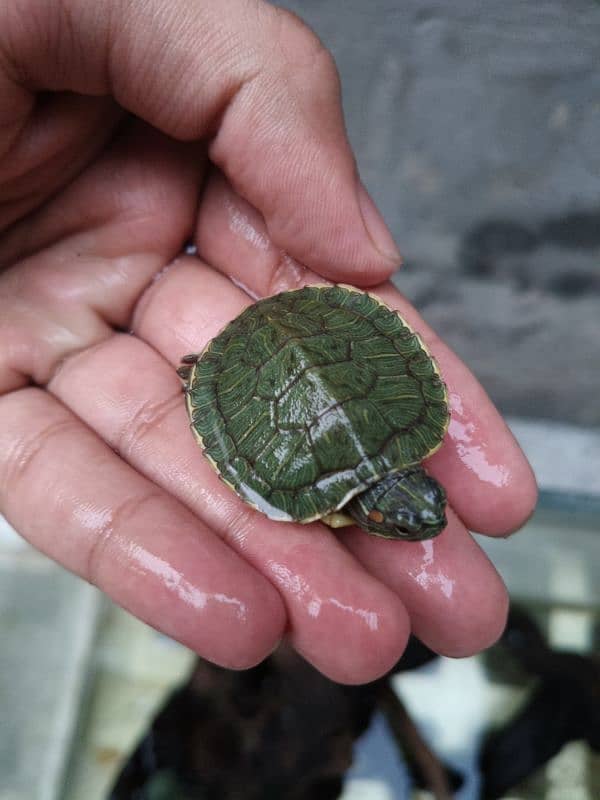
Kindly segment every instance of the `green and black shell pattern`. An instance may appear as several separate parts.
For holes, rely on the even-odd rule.
[[[447,393],[437,366],[417,334],[393,311],[372,295],[345,286],[312,286],[266,298],[247,308],[207,345],[189,373],[186,398],[193,431],[214,468],[243,499],[272,519],[307,523],[342,508],[350,498],[388,474],[420,462],[439,448],[449,422]]]

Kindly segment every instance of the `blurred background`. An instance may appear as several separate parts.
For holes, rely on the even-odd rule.
[[[524,532],[510,542],[483,543],[507,582],[515,605],[504,641],[484,656],[458,661],[436,658],[414,642],[394,677],[362,690],[346,691],[326,682],[284,650],[258,670],[236,676],[217,670],[104,602],[96,593],[31,551],[0,521],[0,800],[155,800],[285,798],[392,800],[433,797],[577,800],[600,798],[600,399],[600,4],[594,0],[481,1],[475,0],[301,0],[279,4],[301,15],[334,53],[341,73],[347,125],[363,179],[384,214],[405,259],[395,282],[476,374],[510,422],[537,471],[541,489],[540,509]]]

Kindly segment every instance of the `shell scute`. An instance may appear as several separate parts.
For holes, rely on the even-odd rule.
[[[284,433],[281,440],[265,454],[264,466],[259,468],[271,485],[274,483],[282,489],[293,491],[299,486],[311,486],[318,478],[320,470],[315,460],[309,444],[304,434],[298,431],[292,431]]]

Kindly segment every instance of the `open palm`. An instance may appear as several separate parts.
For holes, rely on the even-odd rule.
[[[501,580],[466,528],[501,536],[521,525],[535,503],[535,483],[516,443],[475,379],[386,280],[397,264],[393,244],[359,181],[344,132],[335,70],[329,55],[298,20],[263,3],[228,0],[202,3],[122,0],[98,6],[78,0],[44,4],[23,1],[20,15],[0,8],[0,137],[0,509],[20,532],[39,549],[98,586],[134,614],[220,664],[244,668],[265,657],[286,634],[300,653],[333,679],[350,682],[371,680],[390,668],[401,653],[411,630],[433,649],[453,656],[471,653],[494,641],[503,626],[507,599]],[[197,352],[253,298],[324,279],[369,286],[419,330],[438,360],[450,393],[452,420],[447,440],[427,466],[447,489],[451,506],[448,528],[435,540],[411,544],[377,540],[354,529],[335,534],[322,525],[276,524],[242,503],[215,475],[191,436],[175,366],[184,353]],[[197,253],[184,254],[190,239]]]

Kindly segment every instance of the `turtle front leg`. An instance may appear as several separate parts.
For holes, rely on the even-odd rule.
[[[199,358],[201,354],[186,354],[181,359],[181,366],[177,369],[177,373],[184,383],[184,389],[187,389],[187,386],[192,369]]]
[[[187,385],[193,366],[191,365],[184,365],[179,367],[176,371],[179,376],[182,380],[187,389]]]

